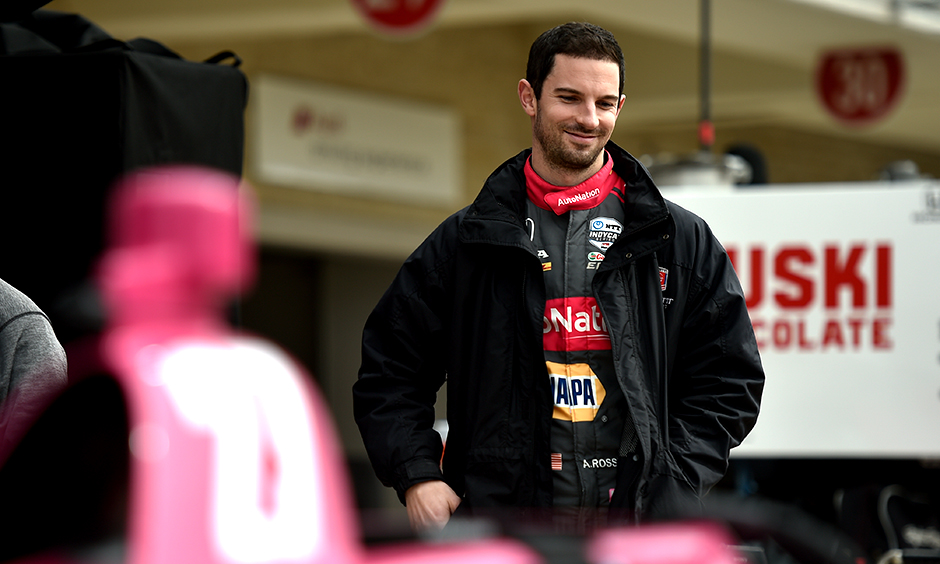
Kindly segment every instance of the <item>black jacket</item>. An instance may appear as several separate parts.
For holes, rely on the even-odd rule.
[[[523,169],[528,150],[505,162],[490,176],[474,203],[445,220],[406,261],[368,320],[363,333],[362,364],[354,392],[355,417],[378,478],[402,494],[409,486],[430,479],[445,479],[469,507],[547,507],[552,503],[549,437],[552,406],[543,353],[542,332],[545,301],[541,264],[525,230],[525,183]],[[616,171],[627,184],[626,221],[621,237],[608,250],[592,285],[611,338],[614,363],[638,432],[642,469],[633,489],[619,482],[611,504],[637,516],[664,515],[705,494],[725,473],[730,449],[741,442],[756,422],[764,377],[743,294],[726,253],[702,219],[662,198],[644,167],[612,142],[608,145]],[[441,474],[441,437],[432,429],[436,393],[446,379],[449,432]],[[660,267],[667,269],[665,291],[661,288]]]

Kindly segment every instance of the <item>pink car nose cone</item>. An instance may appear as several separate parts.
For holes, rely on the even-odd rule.
[[[139,171],[118,182],[109,209],[109,247],[98,263],[97,280],[108,320],[102,334],[69,348],[71,390],[105,379],[118,385],[127,421],[126,453],[129,473],[120,557],[129,564],[309,564],[446,562],[455,564],[485,561],[491,564],[537,564],[538,556],[524,544],[504,539],[437,545],[414,543],[369,551],[363,544],[344,459],[328,409],[311,377],[288,355],[269,341],[231,329],[225,318],[225,304],[243,292],[252,279],[255,267],[252,233],[253,200],[247,187],[230,174],[194,167],[165,167]],[[22,562],[74,562],[67,548],[27,559]],[[84,545],[80,561],[94,561],[95,552]],[[102,561],[116,561],[112,553]]]

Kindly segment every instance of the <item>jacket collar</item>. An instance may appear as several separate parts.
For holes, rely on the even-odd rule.
[[[468,208],[459,230],[460,241],[467,243],[488,243],[533,248],[525,231],[526,195],[524,167],[532,149],[526,149],[502,164],[489,177],[475,200]],[[667,219],[669,214],[666,203],[645,167],[629,153],[612,142],[608,142],[606,149],[614,161],[614,170],[626,183],[625,215],[627,219],[621,239],[631,237],[651,226]]]

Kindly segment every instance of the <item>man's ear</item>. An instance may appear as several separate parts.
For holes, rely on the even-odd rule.
[[[530,84],[526,79],[520,79],[518,86],[518,94],[520,102],[524,110],[530,117],[534,117],[536,114],[537,101],[535,95],[534,90]]]

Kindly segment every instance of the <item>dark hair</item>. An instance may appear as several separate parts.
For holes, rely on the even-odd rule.
[[[613,34],[598,26],[589,23],[571,22],[545,31],[534,41],[530,49],[526,72],[526,79],[533,88],[536,99],[540,99],[543,83],[552,70],[556,54],[562,54],[574,57],[614,62],[619,65],[619,94],[623,95],[625,65],[622,51]]]

